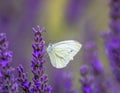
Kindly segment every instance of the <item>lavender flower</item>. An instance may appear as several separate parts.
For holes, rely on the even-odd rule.
[[[44,30],[44,28],[40,29],[39,25],[38,27],[37,25],[37,31],[34,27],[33,29],[34,33],[34,41],[35,41],[32,46],[34,51],[33,53],[33,57],[31,61],[31,66],[33,75],[34,75],[33,79],[33,83],[29,82],[28,79],[27,73],[24,72],[23,69],[22,65],[19,66],[17,70],[18,70],[18,80],[17,78],[19,85],[20,91],[22,91],[24,93],[51,93],[51,87],[52,86],[48,85],[48,77],[45,73],[45,69],[44,64],[45,61],[43,57],[44,57],[44,53],[45,41],[43,40],[42,33]]]
[[[71,73],[64,73],[63,75],[63,79],[64,83],[65,91],[64,93],[77,93],[77,90],[73,89],[73,74]]]
[[[102,64],[101,65],[100,61],[98,57],[98,54],[97,47],[95,43],[91,41],[92,42],[88,41],[90,42],[87,42],[87,44],[85,44],[84,50],[84,54],[85,60],[87,63],[90,69],[91,76],[95,77],[94,78],[93,83],[93,93],[107,93],[108,89],[106,80]]]
[[[8,42],[6,36],[6,34],[5,33],[1,33],[0,36],[0,93],[18,93],[18,86],[14,77],[15,77],[14,74],[14,69],[15,68],[11,67],[12,57],[12,52],[8,50]]]
[[[108,31],[104,33],[103,32],[104,41],[106,52],[107,55],[110,61],[110,64],[112,68],[113,73],[117,81],[120,83],[120,74],[119,76],[120,72],[120,19],[119,21],[120,15],[120,0],[111,0],[110,3],[110,11],[111,9],[110,14],[111,21],[110,24],[110,29],[111,27],[110,31]]]
[[[92,70],[91,72],[95,75],[97,75],[101,73],[103,73],[103,67],[98,58],[98,52],[97,47],[95,42],[89,41],[85,44],[84,51],[84,56],[86,60],[84,61],[88,61],[88,64],[92,67],[91,71]],[[89,60],[90,59],[92,60]]]
[[[92,86],[92,81],[93,81],[91,76],[88,75],[89,71],[87,66],[85,65],[84,65],[80,67],[80,73],[82,77],[80,79],[82,92],[85,93],[93,93]]]
[[[45,51],[44,52],[45,46],[45,41],[43,40],[42,33],[44,30],[44,28],[40,29],[39,25],[38,27],[37,25],[37,31],[34,27],[33,29],[34,33],[34,41],[35,41],[32,46],[34,51],[33,53],[33,57],[31,63],[32,72],[34,76],[33,78],[34,86],[33,84],[32,88],[33,86],[32,91],[35,91],[32,93],[51,93],[51,87],[52,86],[48,85],[48,77],[45,73],[45,69],[44,65],[45,61],[43,57],[44,57]]]
[[[18,71],[18,78],[17,78],[19,86],[19,90],[24,93],[31,93],[31,88],[30,90],[31,84],[32,83],[28,81],[28,76],[27,75],[23,70],[23,68],[21,64],[17,69]]]
[[[110,25],[111,31],[115,34],[116,32],[116,36],[117,34],[120,35],[120,19],[119,21],[120,15],[120,0],[111,0],[110,3],[110,16],[111,20]]]

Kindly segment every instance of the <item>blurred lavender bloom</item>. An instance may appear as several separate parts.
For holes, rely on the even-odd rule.
[[[44,52],[45,48],[45,41],[43,40],[42,33],[44,30],[44,28],[40,29],[39,25],[38,27],[37,25],[37,29],[33,28],[34,34],[34,41],[35,41],[32,46],[34,51],[33,53],[33,57],[31,63],[32,72],[34,76],[33,78],[34,86],[33,84],[32,89],[33,93],[51,93],[51,89],[52,89],[50,85],[48,85],[48,77],[46,73],[45,75],[45,69],[44,65],[45,61],[43,57],[44,57],[45,51]]]
[[[89,40],[89,43],[88,41],[86,45],[85,43],[84,52],[85,61],[87,61],[88,67],[89,65],[91,75],[94,77],[93,86],[93,93],[107,93],[108,89],[107,83],[104,72],[102,64],[101,64],[99,59],[98,58],[98,54],[97,47],[95,43],[91,41],[91,43]]]
[[[120,17],[120,0],[111,0],[110,3],[110,19],[111,17],[110,27],[112,32],[117,34],[117,32],[120,36],[120,19],[119,21]]]
[[[82,77],[80,79],[82,92],[85,93],[93,93],[92,84],[93,78],[92,77],[88,75],[89,71],[87,66],[85,65],[84,65],[80,67],[80,73]]]
[[[120,41],[118,37],[118,35],[117,37],[115,33],[117,32],[114,33],[110,31],[107,31],[103,33],[103,37],[105,46],[105,51],[107,56],[108,56],[110,67],[111,65],[113,76],[114,74],[115,80],[112,80],[111,84],[111,88],[113,92],[114,91],[113,93],[115,92],[116,93],[120,93],[118,92],[119,90],[119,86],[115,84],[117,84],[116,81],[117,81],[119,85],[120,83]]]
[[[120,42],[119,44],[120,41],[118,37],[116,35],[109,31],[110,32],[107,32],[103,33],[104,42],[106,50],[105,51],[107,55],[109,58],[112,69],[115,75],[116,71],[119,72],[120,62],[120,56],[119,58],[120,54]],[[120,82],[120,77],[118,76],[116,77],[119,82]]]
[[[15,70],[12,66],[11,68],[12,56],[12,52],[8,50],[8,40],[7,42],[6,34],[5,33],[1,33],[0,36],[0,93],[18,93],[18,86],[16,82],[14,74],[15,74],[14,70]]]
[[[110,31],[107,31],[103,33],[103,37],[106,51],[106,53],[110,61],[110,64],[112,68],[113,73],[117,81],[120,83],[120,0],[111,0],[110,3],[110,19],[111,17],[110,28],[111,28]]]
[[[103,67],[98,58],[98,51],[97,51],[96,43],[95,42],[89,41],[85,44],[85,47],[84,47],[84,55],[85,55],[85,59],[86,59],[86,61],[88,61],[89,65],[92,67],[92,72],[94,75],[97,75],[101,73],[103,73]],[[89,59],[91,59],[90,61]],[[88,60],[89,60],[89,61]]]
[[[63,84],[64,85],[62,77],[63,71],[62,69],[53,69],[52,72],[51,78],[52,77],[51,79],[53,80],[51,80],[53,89],[52,88],[52,93],[64,93],[63,88],[64,88]]]
[[[84,34],[85,32],[84,36],[85,34],[84,38],[85,37],[84,41],[85,43],[83,45],[83,62],[86,63],[86,64],[89,68],[90,72],[90,77],[91,75],[94,79],[93,78],[92,89],[92,93],[106,93],[108,92],[108,88],[104,72],[103,66],[100,61],[98,57],[98,51],[97,46],[95,42],[97,38],[97,34],[95,33],[95,29],[92,28],[94,27],[90,24],[93,22],[89,21],[88,21],[85,26],[85,30]]]
[[[73,74],[71,73],[64,73],[63,75],[63,79],[64,83],[65,91],[64,93],[78,93],[77,90],[73,89]]]

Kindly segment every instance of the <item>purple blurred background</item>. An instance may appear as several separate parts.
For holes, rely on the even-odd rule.
[[[46,73],[48,74],[49,82],[53,88],[52,93],[68,93],[66,89],[69,88],[73,87],[72,91],[71,93],[78,93],[73,89],[77,89],[77,91],[82,91],[80,87],[81,87],[83,83],[83,81],[81,85],[79,78],[82,77],[87,78],[84,76],[80,76],[80,72],[79,71],[80,67],[82,64],[86,64],[90,66],[91,71],[94,70],[92,73],[94,78],[98,78],[97,79],[98,82],[93,85],[97,86],[99,90],[95,90],[96,91],[93,93],[107,93],[109,92],[104,89],[109,89],[107,88],[106,87],[106,83],[107,81],[108,82],[113,78],[108,60],[105,53],[105,45],[103,39],[101,37],[101,33],[109,30],[109,19],[110,21],[109,14],[109,1],[111,0],[8,0],[0,0],[0,32],[5,32],[7,35],[10,44],[10,48],[13,52],[13,61],[12,66],[16,67],[20,64],[22,64],[25,69],[25,71],[29,73],[29,79],[31,80],[32,77],[31,72],[30,63],[32,56],[32,51],[33,34],[32,27],[36,27],[36,25],[40,25],[40,27],[44,27],[47,29],[46,30],[43,35],[46,42],[46,47],[47,47],[49,43],[54,43],[60,41],[67,40],[71,39],[76,40],[83,44],[83,47],[79,53],[74,57],[74,61],[70,62],[66,68],[62,69],[57,69],[53,67],[52,66],[49,59],[48,55],[45,56],[46,61],[45,65],[46,69]],[[94,65],[99,65],[99,61],[101,65],[102,63],[101,67],[99,67],[95,68]],[[65,82],[70,82],[70,86],[66,86]],[[97,91],[98,91],[103,88],[104,92],[95,92]],[[63,74],[67,72],[68,74],[70,71],[70,76],[69,74],[65,76]],[[106,82],[106,79],[106,78],[108,74],[110,76]],[[99,68],[102,69],[104,68],[104,71],[99,70]],[[92,61],[95,60],[95,62],[97,61],[97,63],[95,63]],[[101,83],[103,80],[105,84]],[[70,80],[66,81],[66,78]],[[113,88],[114,91],[117,88]],[[92,58],[93,60],[88,61]],[[83,93],[83,92],[77,92],[79,93]],[[89,92],[85,92],[84,93],[88,93]],[[101,86],[105,85],[104,87]],[[95,45],[93,43],[94,41]],[[91,45],[93,46],[88,46]],[[103,78],[102,80],[100,79]]]

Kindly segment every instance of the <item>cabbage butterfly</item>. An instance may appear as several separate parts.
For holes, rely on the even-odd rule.
[[[49,44],[49,46],[47,48],[47,52],[50,58],[51,62],[52,65],[57,68],[62,68],[66,67],[68,63],[72,60],[73,60],[73,58],[79,51],[82,45],[78,42],[73,40],[66,40],[68,41],[63,41],[53,44]]]

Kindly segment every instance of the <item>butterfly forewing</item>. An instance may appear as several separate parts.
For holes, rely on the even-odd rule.
[[[73,58],[77,53],[80,49],[81,48],[81,44],[79,42],[71,40],[67,41],[65,41],[59,42],[55,44],[53,44],[54,49],[59,56],[63,57],[67,57],[67,56],[71,57],[72,60]]]

